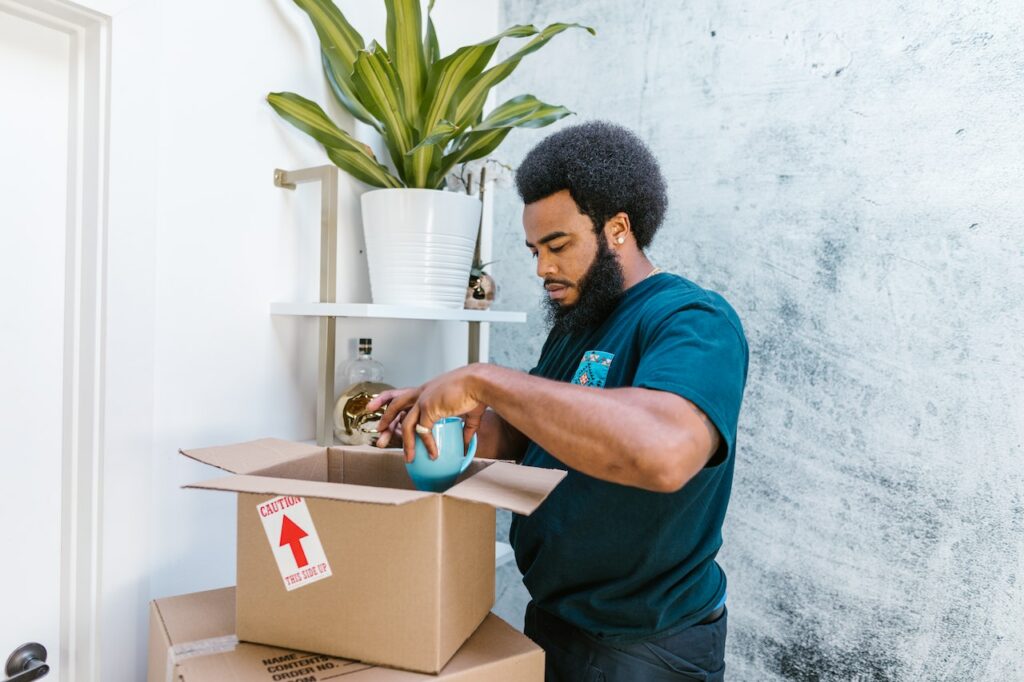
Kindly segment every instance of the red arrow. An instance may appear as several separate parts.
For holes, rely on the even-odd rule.
[[[279,546],[289,545],[293,554],[297,567],[301,568],[307,565],[308,561],[301,545],[301,540],[309,535],[304,531],[286,515],[282,517],[283,519]]]

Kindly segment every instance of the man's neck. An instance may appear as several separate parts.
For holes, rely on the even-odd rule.
[[[621,262],[623,274],[623,291],[627,290],[645,279],[654,270],[654,266],[643,253],[640,253],[628,263]]]

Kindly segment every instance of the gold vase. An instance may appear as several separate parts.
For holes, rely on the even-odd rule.
[[[494,301],[497,293],[497,285],[494,279],[488,273],[483,273],[479,275],[471,274],[469,280],[464,305],[465,309],[480,310],[488,310]]]
[[[376,426],[385,411],[386,407],[382,407],[373,412],[366,412],[366,405],[381,393],[394,387],[387,384],[376,382],[360,382],[345,389],[337,400],[333,413],[335,437],[342,443],[348,445],[373,445],[377,438]]]

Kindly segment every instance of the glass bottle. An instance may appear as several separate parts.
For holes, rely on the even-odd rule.
[[[338,369],[335,379],[335,387],[338,397],[350,387],[361,382],[383,382],[383,365],[372,357],[372,338],[360,338],[357,357],[341,365]]]

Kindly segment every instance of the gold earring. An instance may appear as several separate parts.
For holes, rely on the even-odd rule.
[[[625,238],[621,236],[617,238],[616,241],[618,244],[622,244],[625,242]]]

